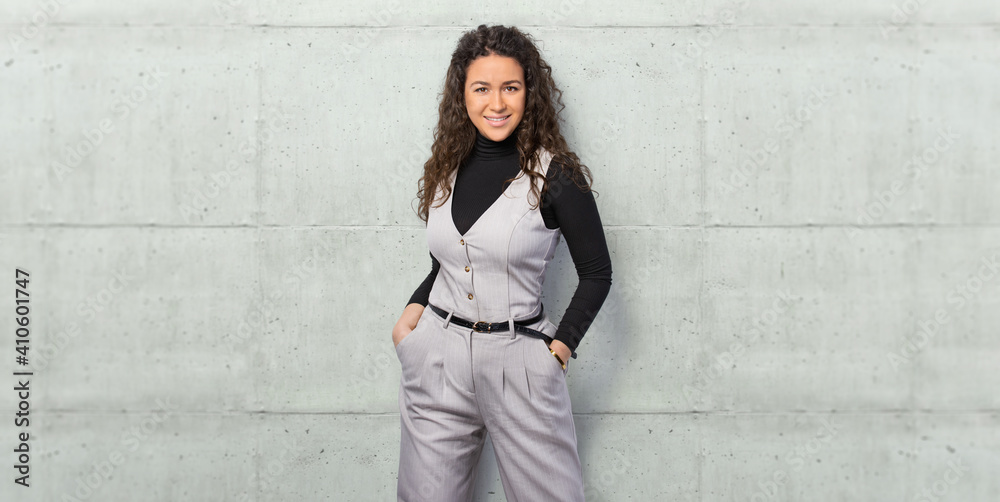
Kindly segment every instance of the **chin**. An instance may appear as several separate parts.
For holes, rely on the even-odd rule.
[[[498,129],[493,127],[488,124],[484,124],[480,131],[482,135],[495,141],[501,141],[509,137],[517,129],[517,125],[510,127],[510,126]]]

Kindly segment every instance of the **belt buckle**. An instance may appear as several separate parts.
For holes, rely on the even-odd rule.
[[[473,326],[473,330],[477,332],[487,332],[487,333],[491,331],[491,323],[481,321],[477,321]],[[481,327],[481,325],[485,325],[485,327]]]

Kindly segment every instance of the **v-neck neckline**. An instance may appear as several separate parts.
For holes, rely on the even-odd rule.
[[[453,214],[453,201],[455,197],[454,189],[457,176],[457,170],[453,174],[450,181],[452,192],[448,199],[448,206],[447,210],[449,218],[452,223],[452,227],[459,236],[463,238],[475,229],[476,225],[485,218],[489,212],[497,205],[499,201],[507,196],[507,192],[517,183],[523,179],[524,171],[519,171],[517,177],[512,181],[508,185],[496,199],[491,204],[476,220],[466,231],[463,235],[458,229]]]

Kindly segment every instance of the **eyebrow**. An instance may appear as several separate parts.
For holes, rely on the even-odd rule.
[[[500,85],[505,86],[509,84],[514,83],[515,83],[523,85],[523,83],[519,80],[509,80],[504,82]],[[477,84],[481,84],[486,86],[488,87],[491,85],[487,82],[483,81],[475,81],[470,84],[470,87],[474,86]]]

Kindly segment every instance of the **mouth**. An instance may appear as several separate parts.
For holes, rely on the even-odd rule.
[[[512,115],[507,115],[503,116],[493,117],[489,116],[485,116],[486,121],[491,125],[497,127],[505,125],[511,116]]]

